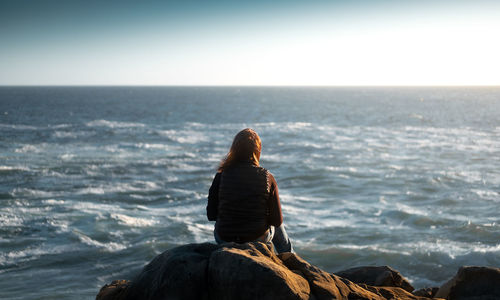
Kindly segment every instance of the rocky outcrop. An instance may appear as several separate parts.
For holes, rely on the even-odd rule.
[[[445,298],[451,300],[487,300],[500,299],[500,268],[486,267],[478,267],[471,266],[460,268],[455,276],[441,287],[434,297]]]
[[[279,256],[288,268],[302,274],[307,280],[311,288],[311,297],[306,299],[395,299],[426,299],[421,297],[415,296],[398,287],[376,287],[363,284],[356,284],[344,278],[326,272],[317,267],[310,264],[295,254],[291,253],[286,253]]]
[[[435,296],[439,289],[439,287],[430,287],[426,288],[423,288],[412,292],[413,295],[430,298],[436,297]]]
[[[104,286],[96,297],[97,300],[119,300],[202,299],[278,299],[307,299],[311,300],[334,299],[369,299],[373,300],[392,299],[430,299],[417,295],[411,294],[412,286],[398,272],[388,267],[366,267],[347,270],[333,274],[324,271],[310,264],[294,253],[275,254],[271,245],[255,242],[242,244],[230,243],[219,245],[209,243],[185,245],[168,250],[154,258],[133,281],[120,280]],[[454,289],[448,289],[447,296],[463,290],[454,284]],[[468,278],[466,274],[461,277]]]
[[[399,287],[411,293],[414,289],[412,285],[397,271],[387,266],[367,266],[363,267],[352,268],[334,273],[339,276],[347,279],[355,283],[363,283],[368,285],[379,286],[395,287]]]
[[[105,300],[124,299],[129,291],[129,287],[131,283],[130,281],[126,280],[116,280],[111,283],[112,284],[107,284],[101,288],[100,293],[96,296],[96,300]]]

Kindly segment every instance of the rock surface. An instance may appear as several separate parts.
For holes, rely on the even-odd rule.
[[[96,296],[96,300],[103,300],[122,299],[125,297],[131,282],[127,280],[116,280],[111,283],[112,284],[107,284],[101,288],[100,293]]]
[[[486,267],[473,267],[469,266],[460,268],[455,276],[441,287],[434,297],[445,298],[451,300],[487,300],[500,299],[500,268]]]
[[[359,267],[341,271],[334,273],[339,276],[347,279],[355,283],[363,283],[368,285],[379,286],[395,287],[399,287],[411,293],[414,289],[412,285],[397,271],[387,266],[367,266],[363,267]]]
[[[435,296],[439,289],[439,287],[429,287],[427,288],[423,288],[412,292],[414,295],[419,296],[425,297],[432,298]]]
[[[185,245],[168,250],[154,258],[133,281],[120,280],[104,286],[97,295],[96,300],[119,300],[202,299],[307,299],[312,300],[335,299],[369,299],[373,300],[392,299],[430,299],[409,293],[414,288],[396,271],[388,267],[367,267],[352,269],[340,272],[336,275],[326,272],[304,260],[294,253],[284,253],[277,256],[272,249],[272,245],[256,242],[243,244],[229,243],[218,245],[209,243]],[[459,285],[454,284],[447,291],[445,297],[460,293],[467,295]],[[459,283],[470,278],[469,270],[461,271]],[[491,277],[490,269],[478,272]],[[493,289],[489,295],[499,295],[497,289]],[[452,298],[456,299],[473,299],[471,298]]]

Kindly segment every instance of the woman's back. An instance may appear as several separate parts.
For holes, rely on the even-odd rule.
[[[269,213],[269,208],[270,186],[268,178],[268,171],[261,167],[256,166],[250,163],[243,162],[236,164],[222,172],[219,188],[219,199],[218,208],[219,216],[216,225],[216,229],[221,238],[225,240],[232,240],[244,242],[254,240],[264,234],[269,227],[268,219]]]

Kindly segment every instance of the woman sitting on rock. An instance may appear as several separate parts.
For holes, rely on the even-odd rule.
[[[266,243],[272,241],[278,253],[294,251],[284,227],[277,184],[272,174],[265,169],[259,166],[259,162],[261,150],[261,139],[255,131],[247,128],[239,132],[235,137],[228,153],[221,163],[209,191],[207,210],[207,216],[209,221],[216,221],[215,225],[214,236],[217,243],[232,242],[243,243],[253,241],[260,241]]]

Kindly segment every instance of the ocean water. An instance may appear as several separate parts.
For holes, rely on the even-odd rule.
[[[278,183],[286,227],[299,255],[329,272],[364,265],[390,265],[407,277],[415,287],[438,286],[451,277],[461,265],[500,266],[500,88],[409,88],[163,87],[0,87],[0,299],[93,299],[101,286],[115,279],[130,279],[156,255],[170,248],[187,243],[213,241],[213,224],[205,218],[206,197],[218,163],[227,151],[235,134],[243,128],[252,127],[260,134],[264,145],[260,163],[273,173]]]

